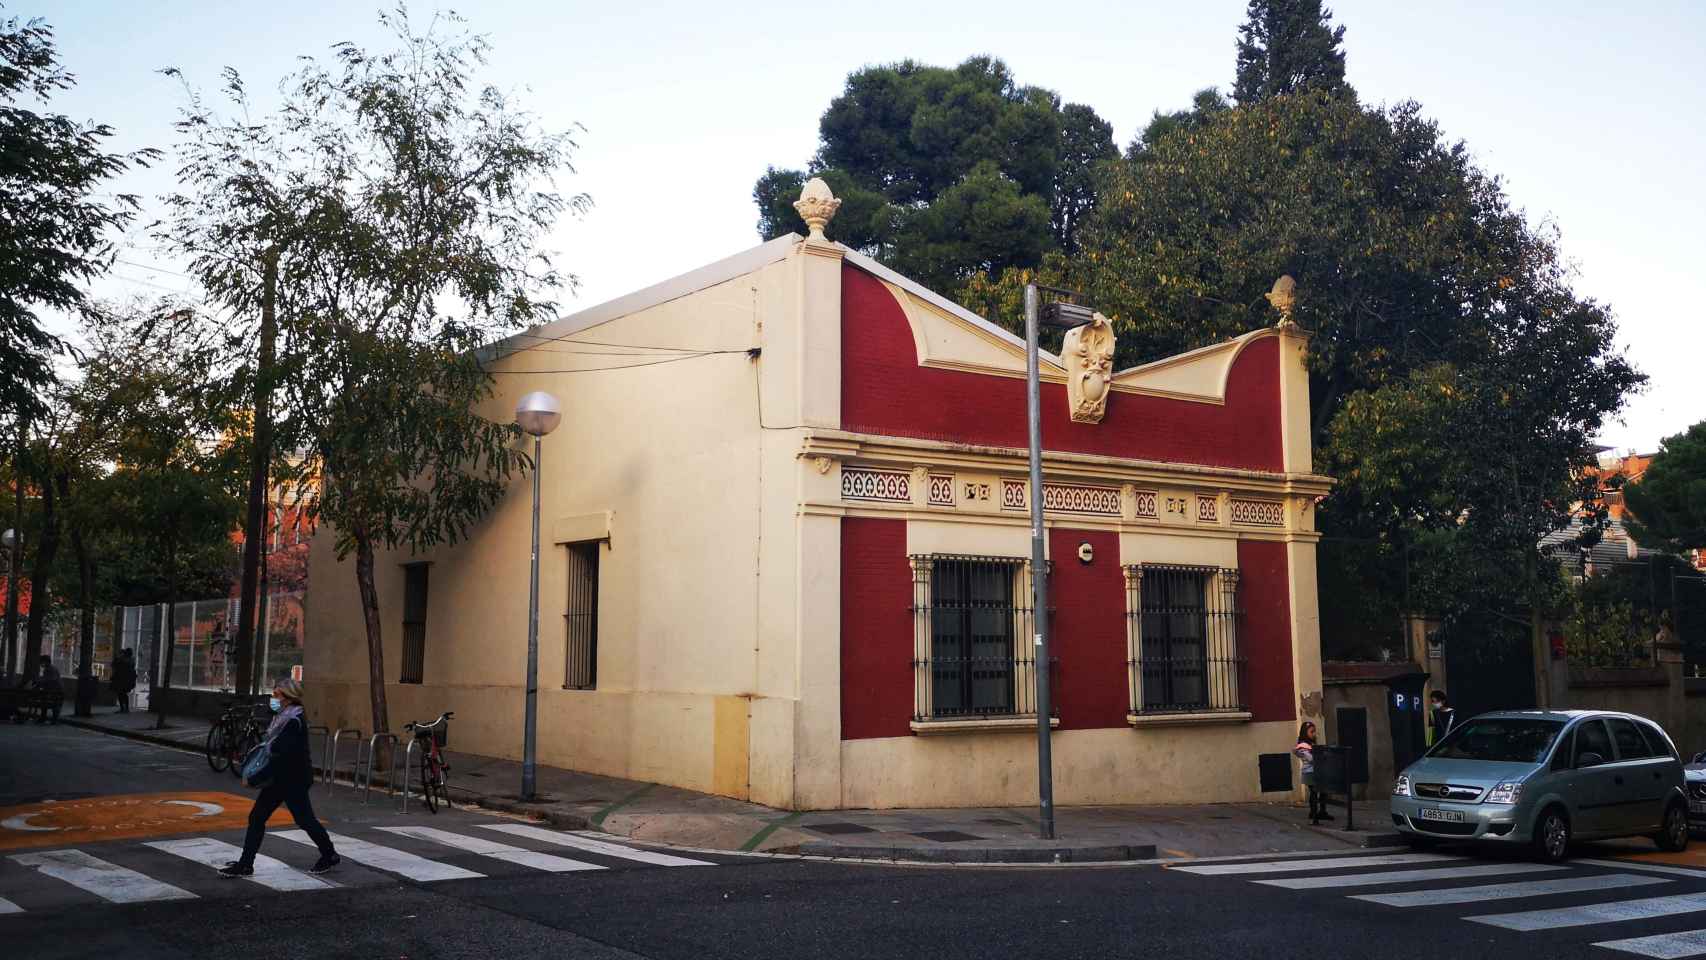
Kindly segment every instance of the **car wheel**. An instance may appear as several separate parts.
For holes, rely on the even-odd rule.
[[[1561,807],[1552,807],[1543,811],[1537,818],[1533,833],[1533,845],[1536,856],[1543,861],[1556,863],[1567,858],[1570,840],[1570,824],[1567,816]]]
[[[1654,835],[1653,840],[1661,850],[1668,852],[1682,852],[1688,847],[1691,832],[1686,809],[1681,803],[1673,802],[1667,809],[1660,831]]]

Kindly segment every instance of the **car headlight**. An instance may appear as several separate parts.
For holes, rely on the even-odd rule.
[[[1400,774],[1395,780],[1392,792],[1394,796],[1402,796],[1407,797],[1412,795],[1410,779],[1407,774]]]
[[[1485,798],[1484,802],[1502,804],[1513,804],[1519,801],[1523,786],[1521,781],[1501,781],[1495,785]]]

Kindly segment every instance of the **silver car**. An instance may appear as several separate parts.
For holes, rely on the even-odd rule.
[[[1671,740],[1656,723],[1634,715],[1594,711],[1511,711],[1484,714],[1462,723],[1396,778],[1390,807],[1394,826],[1415,840],[1471,840],[1531,847],[1537,856],[1551,862],[1566,858],[1571,841],[1643,835],[1652,837],[1662,850],[1681,851],[1688,846],[1690,831],[1683,765]]]

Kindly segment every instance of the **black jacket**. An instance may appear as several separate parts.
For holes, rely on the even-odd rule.
[[[313,781],[312,761],[305,717],[297,716],[287,722],[272,741],[272,784],[281,789],[306,789]]]

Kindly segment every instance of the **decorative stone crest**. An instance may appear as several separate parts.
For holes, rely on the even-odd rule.
[[[822,178],[814,177],[804,185],[799,199],[793,205],[809,228],[808,241],[828,242],[823,229],[836,213],[842,201],[834,196],[828,185]]]
[[[1294,331],[1299,328],[1293,317],[1296,299],[1296,283],[1290,275],[1282,275],[1274,284],[1270,292],[1264,296],[1279,313],[1281,318],[1276,326],[1283,331]]]
[[[1065,335],[1062,352],[1067,371],[1068,398],[1072,421],[1086,423],[1099,423],[1105,415],[1107,397],[1110,390],[1116,339],[1111,324],[1103,314],[1095,313],[1091,323],[1070,329]]]

